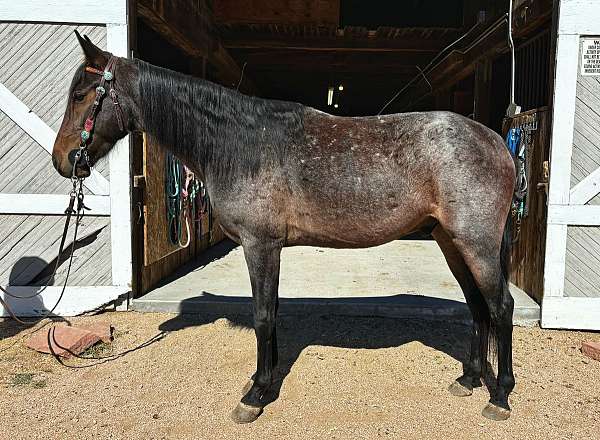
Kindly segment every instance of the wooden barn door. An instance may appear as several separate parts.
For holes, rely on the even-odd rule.
[[[553,122],[548,216],[542,321],[542,327],[600,330],[600,59],[600,11],[597,0],[561,0],[558,22]]]
[[[512,282],[538,301],[542,301],[543,293],[543,284],[547,211],[547,197],[543,184],[547,182],[548,177],[549,133],[549,113],[547,107],[527,111],[505,121],[504,134],[511,128],[521,128],[523,137],[529,137],[526,169],[528,188],[526,203],[526,213],[522,219],[521,224],[514,227],[517,240],[513,245],[512,260]]]
[[[126,0],[108,0],[100,4],[71,0],[33,1],[0,3],[0,31],[0,174],[0,285],[8,286],[11,293],[23,297],[38,293],[50,276],[56,260],[64,261],[67,255],[57,255],[70,188],[70,181],[59,176],[52,166],[50,154],[64,113],[71,78],[83,59],[82,51],[73,33],[75,29],[88,36],[101,47],[121,56],[128,56]],[[86,194],[85,203],[90,208],[80,228],[73,266],[65,294],[55,313],[59,315],[73,315],[97,308],[129,292],[131,288],[130,183],[128,140],[118,142],[109,158],[97,164],[91,176],[85,180]],[[30,300],[4,298],[18,315],[40,315],[53,307],[59,297],[67,265],[62,263],[55,279],[49,279],[50,287]],[[0,307],[0,316],[7,316],[7,312]]]

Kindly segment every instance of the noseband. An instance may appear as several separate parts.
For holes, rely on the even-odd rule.
[[[86,72],[95,74],[101,76],[100,84],[96,88],[96,95],[93,103],[88,112],[88,116],[85,121],[83,130],[80,135],[81,139],[79,149],[74,158],[72,178],[76,179],[76,168],[77,164],[82,158],[89,166],[89,159],[87,151],[88,142],[90,141],[95,124],[98,111],[100,105],[107,93],[106,87],[109,87],[108,93],[113,103],[118,124],[121,131],[125,130],[123,112],[118,100],[117,92],[113,87],[114,74],[113,72],[117,61],[117,57],[111,56],[104,70],[100,70],[90,66],[85,67]]]

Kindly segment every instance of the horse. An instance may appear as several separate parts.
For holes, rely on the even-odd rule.
[[[480,387],[489,361],[497,360],[497,375],[482,415],[493,420],[507,420],[511,413],[508,398],[515,385],[512,363],[513,301],[508,287],[511,234],[510,210],[515,184],[515,165],[501,137],[486,126],[452,112],[416,112],[363,117],[339,117],[297,103],[251,97],[202,79],[191,77],[137,60],[115,57],[76,33],[86,59],[76,71],[70,87],[67,108],[53,148],[52,161],[61,176],[82,179],[90,175],[90,168],[127,134],[141,131],[177,156],[203,180],[224,233],[243,248],[251,282],[254,327],[257,344],[256,372],[243,388],[243,396],[230,415],[237,424],[256,421],[265,406],[278,358],[276,321],[281,248],[302,245],[338,248],[361,248],[379,245],[419,231],[431,234],[437,242],[462,290],[473,317],[470,356],[463,366],[463,374],[448,387],[453,396],[471,396],[474,387]]]

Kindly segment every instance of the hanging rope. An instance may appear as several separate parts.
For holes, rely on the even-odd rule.
[[[517,126],[509,129],[506,139],[506,143],[509,150],[515,161],[516,171],[516,177],[515,188],[511,212],[515,220],[516,230],[514,242],[518,241],[521,229],[522,219],[528,216],[528,176],[531,151],[534,145],[534,138],[532,133],[537,130],[537,119],[535,115],[530,115]]]
[[[203,182],[196,178],[195,174],[170,152],[167,152],[165,162],[165,181],[166,215],[169,241],[174,245],[183,248],[188,247],[191,241],[192,233],[190,227],[195,226],[196,236],[199,240],[203,236],[202,221],[204,216],[208,214],[208,233],[212,233],[212,212],[209,197]]]

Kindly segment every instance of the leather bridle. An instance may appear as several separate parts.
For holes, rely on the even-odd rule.
[[[88,144],[92,137],[94,128],[100,105],[107,94],[106,88],[109,88],[108,92],[113,104],[120,131],[125,131],[123,110],[119,102],[117,93],[113,86],[114,82],[114,70],[118,58],[112,54],[103,70],[97,69],[91,66],[86,66],[84,71],[101,76],[100,82],[96,89],[96,95],[93,103],[88,111],[88,115],[84,123],[84,127],[80,134],[80,139],[79,149],[75,156],[73,166],[72,178],[77,178],[76,173],[76,167],[78,162],[83,158],[86,164],[90,165],[87,149]]]

